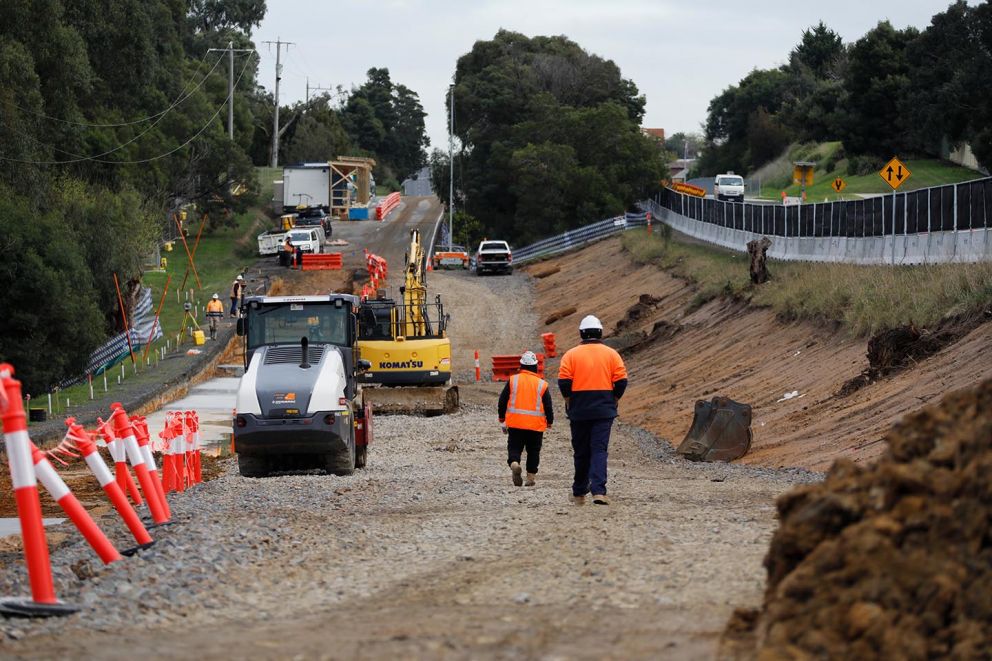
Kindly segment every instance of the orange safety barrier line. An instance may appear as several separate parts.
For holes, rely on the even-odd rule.
[[[515,355],[495,355],[491,357],[492,365],[493,381],[505,381],[518,372],[520,368],[520,360],[521,354]],[[543,354],[537,354],[538,366],[537,375],[544,377],[545,355]]]

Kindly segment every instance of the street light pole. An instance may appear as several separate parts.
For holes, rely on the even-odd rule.
[[[453,235],[453,207],[454,203],[453,192],[453,179],[454,175],[453,152],[453,128],[454,106],[454,98],[453,94],[454,88],[454,83],[449,86],[449,103],[450,107],[449,122],[449,164],[450,168],[449,177],[449,222],[448,245],[448,250],[452,251]]]

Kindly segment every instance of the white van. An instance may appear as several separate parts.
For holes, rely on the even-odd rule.
[[[741,176],[731,173],[727,173],[715,176],[713,191],[714,198],[718,200],[731,200],[737,202],[744,202],[744,181]]]
[[[291,241],[293,246],[300,249],[305,253],[312,253],[317,254],[321,253],[325,240],[325,234],[323,228],[319,226],[312,227],[296,228],[288,232],[288,237]]]

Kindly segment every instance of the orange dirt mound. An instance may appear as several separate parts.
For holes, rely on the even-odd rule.
[[[875,466],[861,467],[849,461],[837,461],[822,484],[801,487],[781,496],[777,502],[781,524],[772,541],[766,561],[768,584],[760,616],[738,613],[728,628],[728,637],[734,637],[749,620],[754,622],[759,658],[986,658],[992,646],[992,473],[992,379],[975,388],[954,393],[938,403],[904,419],[887,434],[888,451]]]

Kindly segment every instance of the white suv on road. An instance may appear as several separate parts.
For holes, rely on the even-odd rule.
[[[744,202],[744,182],[742,177],[731,173],[718,175],[715,177],[713,190],[714,198],[718,200],[724,200],[729,199],[738,202]]]

